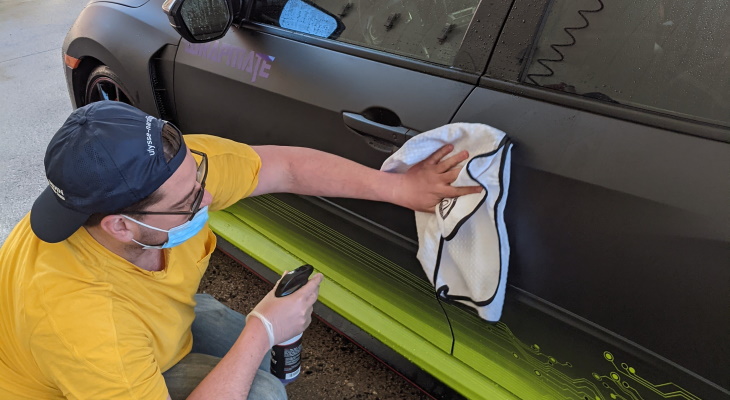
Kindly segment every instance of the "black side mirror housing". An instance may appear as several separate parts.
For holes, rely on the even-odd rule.
[[[173,28],[187,41],[193,43],[203,43],[215,40],[224,36],[232,24],[234,16],[240,9],[240,0],[166,0],[163,4],[163,10],[167,15]]]

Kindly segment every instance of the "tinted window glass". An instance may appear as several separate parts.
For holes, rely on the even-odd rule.
[[[698,1],[676,0],[554,0],[550,7],[534,53],[523,80],[528,83],[612,102],[630,105],[730,126],[730,13],[730,3],[725,0],[704,0]]]
[[[282,14],[288,2],[292,1],[306,3],[326,12],[337,19],[340,29],[329,38],[348,43],[444,65],[451,65],[478,4],[478,0],[429,1],[415,0],[355,0],[351,1],[341,0],[258,0],[255,5],[251,18],[255,21],[286,28],[317,36],[324,29],[313,29],[310,24],[283,23]],[[311,26],[306,29],[296,29],[296,26]]]

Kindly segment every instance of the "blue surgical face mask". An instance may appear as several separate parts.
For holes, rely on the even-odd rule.
[[[169,230],[165,230],[145,224],[125,215],[122,216],[142,226],[155,230],[168,233],[168,240],[161,245],[147,245],[132,239],[135,243],[141,245],[145,249],[156,249],[171,248],[179,245],[191,238],[200,232],[208,220],[208,206],[205,206],[196,213],[192,219],[176,227],[174,227]]]

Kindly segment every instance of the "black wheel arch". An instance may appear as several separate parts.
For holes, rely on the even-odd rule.
[[[88,79],[91,73],[98,67],[105,64],[96,58],[89,56],[80,59],[80,63],[76,69],[71,70],[72,77],[71,78],[71,83],[72,87],[70,93],[74,109],[87,103],[85,96],[86,87]]]
[[[180,41],[180,37],[169,24],[167,18],[161,8],[162,0],[151,0],[142,7],[134,8],[112,3],[91,3],[81,13],[67,35],[63,47],[63,54],[79,59],[80,63],[75,69],[65,66],[66,78],[73,109],[85,104],[85,89],[90,74],[97,66],[106,65],[118,75],[128,90],[133,102],[141,109],[153,115],[160,115],[151,77],[151,62],[155,56],[167,49],[164,53],[170,56],[169,47],[177,47]],[[164,70],[171,76],[163,78],[166,83],[172,83],[172,68]],[[105,21],[104,25],[98,22]]]

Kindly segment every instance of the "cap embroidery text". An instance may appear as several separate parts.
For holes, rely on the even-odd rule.
[[[152,144],[151,129],[151,121],[155,118],[151,116],[147,116],[146,119],[146,126],[145,124],[146,130],[147,148],[147,152],[148,152],[150,156],[154,156],[155,154],[156,147]]]
[[[55,194],[60,198],[65,201],[66,200],[64,194],[63,190],[62,190],[51,182],[52,181],[48,180],[49,185]]]

